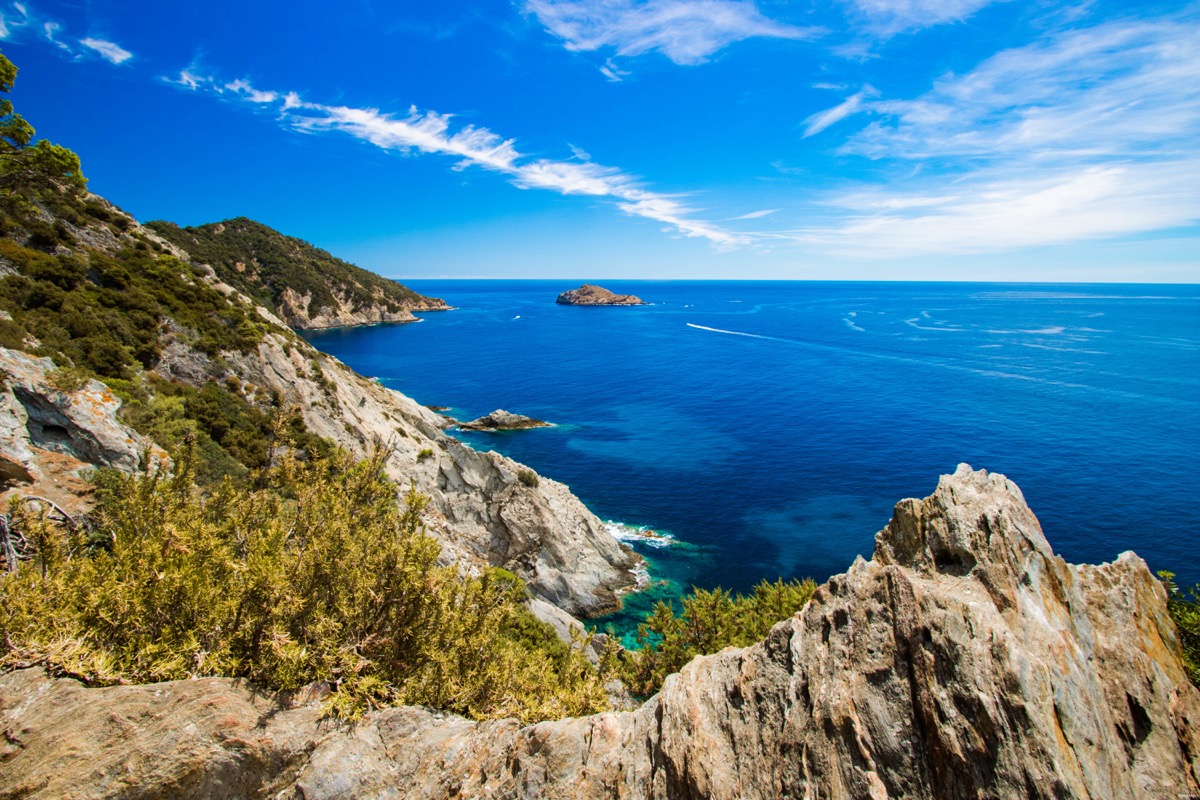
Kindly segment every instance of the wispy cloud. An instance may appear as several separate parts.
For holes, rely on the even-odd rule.
[[[132,53],[113,42],[89,37],[80,40],[80,44],[94,51],[106,60],[115,65],[121,64],[133,57]]]
[[[982,8],[999,0],[845,0],[852,10],[852,14],[874,34],[885,36],[966,20]]]
[[[245,80],[224,83],[209,76],[200,76],[193,65],[165,81],[182,88],[228,94],[260,106],[275,106],[282,124],[299,131],[313,133],[335,130],[389,151],[440,155],[455,158],[454,169],[461,170],[476,167],[505,175],[517,188],[549,190],[564,195],[583,195],[611,200],[625,213],[663,223],[667,228],[684,236],[706,239],[719,247],[731,247],[747,243],[747,237],[695,216],[698,210],[685,203],[685,197],[646,190],[639,179],[616,168],[594,163],[583,150],[573,146],[574,159],[562,160],[528,157],[517,150],[514,139],[502,137],[486,128],[470,125],[454,126],[452,115],[412,108],[403,116],[384,113],[377,109],[307,102],[294,92],[284,93],[258,90]]]
[[[776,209],[767,209],[754,211],[734,217],[729,218],[723,221],[737,221],[757,219],[765,217],[769,215],[774,214],[782,209],[774,208]]]
[[[925,254],[973,254],[1134,234],[1186,225],[1200,218],[1200,185],[1179,175],[1200,175],[1200,158],[1186,162],[1079,167],[1011,177],[1007,168],[986,171],[957,186],[958,194],[939,197],[908,195],[896,190],[849,194],[829,200],[843,211],[842,221],[832,226],[766,233],[763,237],[789,240],[852,257],[894,257]]]
[[[851,136],[840,151],[904,169],[901,178],[827,196],[825,207],[835,220],[828,225],[768,234],[857,255],[954,252],[971,253],[1163,230],[1200,221],[1200,80],[1200,26],[1193,20],[1123,22],[1058,33],[1036,44],[1000,52],[965,74],[943,76],[928,93],[911,100],[864,100],[849,108],[846,103],[809,118],[809,131],[820,130],[858,110],[871,110],[878,118]]]
[[[963,76],[948,75],[936,82],[932,91],[916,99],[873,103],[872,109],[888,119],[872,124],[849,141],[844,151],[876,158],[893,157],[916,159],[951,156],[992,158],[1019,156],[1073,159],[1117,155],[1138,156],[1195,148],[1200,112],[1200,27],[1194,22],[1122,23],[1063,33],[1049,42],[1001,52]]]
[[[564,40],[567,50],[594,51],[610,47],[619,56],[637,56],[656,50],[677,64],[690,65],[702,63],[715,53],[732,43],[755,37],[808,39],[820,34],[817,29],[784,24],[767,18],[748,0],[525,0],[525,10],[534,14],[550,33]],[[621,78],[610,62],[601,70],[613,81]]]
[[[865,98],[878,96],[878,91],[869,85],[836,106],[814,114],[807,118],[804,123],[805,127],[803,138],[807,138],[817,134],[863,108]]]
[[[42,39],[77,60],[89,56],[98,56],[116,66],[132,59],[134,54],[112,41],[91,37],[76,40],[63,35],[64,27],[60,22],[39,13],[25,4],[17,2],[9,4],[8,8],[0,8],[0,41],[21,38],[27,35]]]

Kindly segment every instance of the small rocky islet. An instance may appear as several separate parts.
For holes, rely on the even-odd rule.
[[[544,427],[553,427],[552,423],[517,414],[512,413],[502,409],[498,409],[488,414],[471,421],[458,423],[457,428],[464,430],[491,432],[502,431],[521,430]]]
[[[564,292],[557,297],[556,303],[560,305],[595,306],[627,306],[646,305],[645,301],[633,295],[619,295],[599,286],[591,284],[585,284],[579,288]]]

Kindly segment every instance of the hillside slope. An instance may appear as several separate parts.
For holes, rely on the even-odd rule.
[[[85,797],[291,798],[494,797],[559,798],[903,798],[933,800],[1195,797],[1200,791],[1200,694],[1184,673],[1163,587],[1131,552],[1103,566],[1071,565],[1054,555],[1018,488],[1004,478],[962,466],[924,500],[903,500],[876,539],[875,555],[827,582],[800,613],[776,626],[763,643],[696,659],[637,710],[522,726],[514,720],[475,721],[406,706],[373,713],[353,728],[334,728],[320,721],[319,691],[267,698],[225,679],[92,689],[31,669],[0,676],[1,796],[57,797],[75,788],[69,776],[90,775]]]
[[[96,437],[86,424],[74,427],[61,423],[70,409],[90,407],[79,389],[97,379],[125,425],[169,450],[190,435],[197,439],[210,480],[262,466],[269,452],[273,417],[294,411],[293,434],[306,450],[338,446],[361,458],[378,446],[387,448],[386,472],[402,487],[412,486],[430,497],[426,524],[443,545],[443,561],[474,569],[493,564],[523,577],[536,596],[571,614],[589,615],[617,607],[617,593],[637,582],[630,571],[639,558],[613,538],[599,521],[565,486],[549,479],[522,483],[517,474],[525,468],[496,453],[478,453],[443,433],[440,418],[409,398],[370,381],[310,346],[269,310],[218,277],[213,270],[97,196],[47,184],[19,200],[0,196],[0,347],[45,358],[30,365],[22,381],[6,380],[0,398],[0,447],[8,491],[26,492],[65,480],[78,483],[82,468],[108,464],[89,443]],[[33,430],[28,421],[46,417],[49,409],[59,409],[51,436]]]
[[[288,325],[296,329],[318,329],[414,320],[412,311],[446,310],[443,300],[422,296],[398,283],[379,276],[336,257],[297,238],[287,236],[261,223],[241,217],[194,227],[182,227],[166,221],[148,222],[146,227],[189,254],[192,261],[212,267],[219,279],[276,313]]]

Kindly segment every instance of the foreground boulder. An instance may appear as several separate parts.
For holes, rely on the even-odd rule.
[[[556,304],[571,305],[645,305],[644,301],[634,295],[618,295],[602,287],[590,284],[585,284],[578,289],[570,290],[559,295]]]
[[[1072,566],[1053,554],[1018,488],[1002,476],[962,467],[926,499],[898,503],[892,522],[876,536],[875,557],[828,581],[798,615],[777,625],[759,645],[696,659],[637,710],[521,727],[511,719],[478,723],[424,709],[396,708],[373,713],[352,729],[319,722],[316,698],[265,697],[234,681],[213,679],[146,686],[89,689],[31,668],[0,676],[0,797],[391,798],[395,797],[694,798],[1179,798],[1200,794],[1200,694],[1186,679],[1163,587],[1131,552],[1104,566]]]

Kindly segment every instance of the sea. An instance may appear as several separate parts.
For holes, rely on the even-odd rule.
[[[648,303],[639,307],[560,307],[554,299],[581,281],[430,280],[404,282],[416,291],[445,299],[455,310],[423,314],[420,323],[307,333],[315,346],[383,384],[466,421],[500,408],[552,422],[554,427],[514,432],[454,434],[476,449],[499,451],[566,485],[648,560],[648,588],[627,598],[623,611],[597,622],[628,639],[637,622],[659,600],[672,600],[694,587],[749,591],[762,579],[810,577],[822,581],[872,554],[874,539],[900,498],[925,496],[960,462],[1006,475],[1020,486],[1055,551],[1071,562],[1101,563],[1133,549],[1155,570],[1170,569],[1182,585],[1200,584],[1200,287],[1193,285],[1109,285],[714,281],[604,281],[610,291],[636,294]]]

